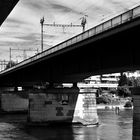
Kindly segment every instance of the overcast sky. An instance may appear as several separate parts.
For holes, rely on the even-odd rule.
[[[40,49],[40,20],[44,15],[45,23],[49,23],[51,24],[54,22],[60,24],[71,24],[69,23],[78,24],[82,23],[80,18],[88,14],[86,29],[88,29],[114,16],[119,13],[126,11],[140,4],[140,0],[20,0],[16,6],[2,25],[0,29],[0,60],[5,60],[3,59],[9,60],[9,48],[15,49],[20,48],[26,49],[31,48],[36,49]],[[63,31],[63,28],[44,26],[44,49],[46,49],[79,33],[83,31],[81,27],[65,28]],[[18,52],[12,51],[12,59],[20,59],[23,52]],[[33,55],[36,52],[32,52]],[[31,55],[29,52],[27,55]]]

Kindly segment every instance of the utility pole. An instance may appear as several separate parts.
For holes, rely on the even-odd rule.
[[[44,17],[40,20],[41,28],[41,52],[43,52],[43,27],[44,21]]]
[[[85,32],[85,26],[87,22],[86,17],[88,16],[86,15],[85,15],[81,18],[79,19],[83,19],[81,21],[81,25],[83,28],[83,32]]]
[[[11,55],[12,51],[11,53],[11,47],[9,51],[10,52],[9,56],[10,56],[9,62],[10,64],[10,68],[11,66]]]
[[[41,28],[41,51],[43,51],[43,26],[48,26],[61,27],[63,28],[63,32],[65,27],[83,27],[83,33],[85,30],[86,19],[85,16],[83,20],[82,18],[82,22],[81,25],[73,25],[72,23],[70,24],[56,24],[55,22],[52,24],[47,24],[45,23],[44,25],[44,20],[45,22],[44,18],[44,17],[40,20]]]

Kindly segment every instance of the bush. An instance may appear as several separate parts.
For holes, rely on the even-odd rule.
[[[96,99],[96,103],[99,104],[104,103],[102,104],[107,104],[111,103],[111,101],[110,97],[106,96],[100,96],[102,97],[97,97]]]
[[[130,89],[126,86],[127,87],[118,87],[117,90],[118,96],[129,97],[131,97],[131,93]]]

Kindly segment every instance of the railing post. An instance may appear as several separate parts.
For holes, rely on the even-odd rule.
[[[121,19],[120,23],[122,24],[123,23],[122,18],[122,14],[119,16],[121,17],[120,21]]]
[[[102,25],[102,31],[104,31],[104,22]]]
[[[111,29],[113,27],[112,18],[111,20]]]
[[[129,11],[129,16],[131,17],[129,17],[131,21],[133,18],[133,9]]]

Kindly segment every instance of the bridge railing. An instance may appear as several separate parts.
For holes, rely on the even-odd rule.
[[[53,47],[48,49],[43,52],[21,62],[14,66],[13,67],[1,72],[0,73],[1,74],[5,72],[15,68],[31,62],[43,57],[49,55],[62,49],[72,45],[81,41],[85,39],[89,38],[98,34],[114,27],[129,21],[140,16],[140,6],[138,6],[134,8],[119,15],[100,24],[82,33],[77,35]]]

